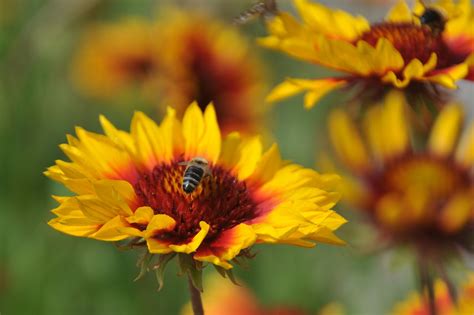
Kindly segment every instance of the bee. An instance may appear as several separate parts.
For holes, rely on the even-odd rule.
[[[267,18],[273,16],[277,13],[277,9],[276,0],[263,0],[256,3],[236,17],[234,19],[234,24],[240,25],[245,24],[251,20],[257,17],[262,17]]]
[[[204,177],[211,175],[207,160],[201,157],[195,157],[188,162],[182,162],[178,165],[186,165],[186,168],[183,174],[182,187],[183,191],[187,194],[192,194],[199,185]]]
[[[437,36],[443,32],[445,28],[446,20],[445,16],[438,9],[431,7],[427,7],[422,1],[422,3],[425,8],[425,9],[421,16],[419,16],[420,22],[422,25],[427,26],[431,30],[433,34]]]

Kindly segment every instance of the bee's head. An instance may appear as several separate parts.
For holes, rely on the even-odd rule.
[[[196,157],[192,159],[192,162],[197,164],[200,165],[204,166],[208,165],[208,161],[205,158],[201,157]]]
[[[419,17],[421,25],[424,25],[430,28],[435,34],[439,34],[440,33],[444,30],[446,21],[445,16],[441,11],[435,8],[425,8],[423,14]]]

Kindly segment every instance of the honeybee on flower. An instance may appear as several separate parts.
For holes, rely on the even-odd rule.
[[[132,120],[130,133],[119,130],[104,117],[100,120],[106,135],[89,132],[77,127],[77,137],[68,135],[68,143],[60,146],[71,162],[59,160],[44,173],[49,177],[63,184],[73,192],[73,196],[55,197],[60,205],[52,211],[56,216],[48,225],[59,231],[70,235],[112,242],[123,241],[132,248],[144,247],[148,250],[141,261],[142,271],[147,270],[149,264],[155,264],[160,278],[168,261],[177,256],[183,273],[189,275],[195,287],[201,289],[200,274],[205,264],[214,265],[221,273],[229,275],[233,263],[250,256],[249,248],[256,243],[282,243],[312,248],[316,242],[344,244],[333,232],[346,221],[332,209],[340,195],[333,189],[339,179],[336,175],[324,174],[281,160],[276,144],[264,152],[259,137],[243,138],[236,132],[222,138],[212,104],[203,113],[195,102],[186,110],[182,121],[177,119],[175,110],[169,109],[162,123],[158,125],[142,113],[137,112]],[[183,186],[187,175],[183,161],[191,161],[198,156],[200,162],[206,161],[210,174],[193,187],[193,191],[186,191]]]

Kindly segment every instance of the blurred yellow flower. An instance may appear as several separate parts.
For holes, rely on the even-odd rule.
[[[256,57],[255,48],[248,44],[242,35],[233,27],[220,22],[215,18],[194,12],[168,10],[156,21],[157,35],[155,39],[160,53],[158,75],[158,91],[163,109],[170,104],[175,105],[180,117],[189,103],[195,100],[203,110],[212,100],[216,110],[219,124],[224,133],[231,131],[236,131],[249,133],[261,129],[264,96],[265,92],[262,63]]]
[[[457,305],[452,300],[448,292],[447,284],[438,279],[435,285],[435,303],[438,314],[443,315],[469,315],[474,314],[474,274],[471,274],[460,292]],[[393,310],[392,315],[429,315],[430,311],[426,301],[417,293],[412,293],[408,299],[398,304]]]
[[[168,9],[164,12],[153,21],[149,21],[144,18],[126,19],[113,23],[105,23],[92,26],[81,41],[73,62],[73,77],[76,84],[84,93],[90,96],[107,100],[116,100],[126,94],[133,95],[138,89],[141,98],[152,104],[159,106],[160,111],[166,111],[166,106],[173,103],[180,118],[189,104],[195,100],[203,110],[210,102],[214,103],[219,123],[224,133],[231,131],[244,132],[248,134],[262,130],[262,119],[265,89],[263,68],[253,49],[236,29],[204,14]]]
[[[72,68],[73,80],[81,91],[88,96],[108,100],[115,100],[127,95],[133,95],[137,91],[144,96],[152,97],[152,75],[156,68],[156,63],[157,54],[153,46],[154,41],[152,24],[143,18],[129,18],[116,23],[104,23],[90,26],[81,39],[74,57]]]
[[[322,5],[304,0],[293,0],[303,21],[299,22],[289,14],[283,13],[268,23],[269,36],[261,39],[260,43],[264,46],[282,51],[294,57],[345,73],[345,75],[313,80],[290,78],[276,87],[267,97],[268,101],[276,101],[305,91],[305,107],[310,108],[329,92],[342,87],[356,85],[362,93],[375,97],[383,94],[386,86],[391,86],[415,93],[424,91],[436,94],[438,85],[451,89],[456,88],[456,82],[461,79],[474,80],[474,14],[470,0],[461,0],[455,3],[451,0],[439,0],[432,6],[447,19],[443,31],[420,23],[420,19],[425,9],[418,0],[412,13],[404,1],[399,1],[390,12],[384,22],[371,24],[362,16],[353,16],[341,10],[333,10]]]
[[[467,127],[462,137],[460,136],[463,125],[463,112],[460,106],[453,104],[447,105],[440,113],[431,129],[429,139],[420,145],[420,139],[412,139],[407,114],[407,105],[401,93],[393,92],[387,95],[384,104],[370,108],[359,127],[345,111],[337,110],[332,113],[329,120],[330,137],[336,156],[349,172],[344,181],[344,188],[346,200],[366,213],[370,219],[380,230],[383,237],[393,242],[410,244],[423,251],[424,258],[432,258],[430,254],[446,253],[461,248],[468,250],[473,248],[474,200],[474,123]]]
[[[66,234],[106,241],[115,241],[131,238],[134,245],[147,245],[149,253],[156,254],[183,253],[197,261],[208,262],[226,269],[233,267],[229,262],[255,243],[280,243],[311,247],[317,242],[344,244],[332,233],[346,221],[332,209],[340,195],[332,190],[339,177],[335,175],[325,175],[282,160],[276,145],[264,152],[258,137],[242,139],[237,132],[222,138],[216,119],[214,106],[208,106],[203,114],[196,102],[186,110],[182,122],[177,119],[174,109],[170,109],[160,126],[138,111],[132,119],[130,133],[116,129],[105,117],[100,117],[105,135],[91,133],[79,127],[75,130],[78,138],[68,135],[68,143],[59,146],[72,162],[59,161],[47,170],[46,175],[68,187],[76,195],[69,197],[55,197],[60,204],[53,212],[57,217],[49,222],[50,226]],[[196,157],[207,160],[210,176],[204,176],[192,193],[185,193],[182,182],[187,163]]]

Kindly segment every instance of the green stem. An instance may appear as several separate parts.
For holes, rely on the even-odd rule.
[[[201,296],[201,292],[197,289],[195,287],[190,276],[188,276],[188,284],[189,288],[192,307],[194,315],[204,315],[204,311]]]

